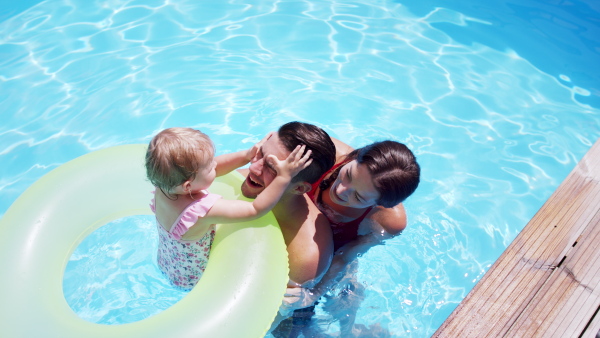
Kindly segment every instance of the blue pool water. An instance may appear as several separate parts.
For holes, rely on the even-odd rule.
[[[0,217],[27,187],[58,165],[90,151],[120,144],[145,143],[160,129],[172,126],[193,126],[210,134],[220,154],[245,148],[285,122],[295,119],[316,124],[355,147],[386,138],[406,143],[414,151],[423,170],[420,188],[405,204],[410,225],[402,235],[360,257],[350,279],[356,280],[355,297],[334,297],[319,306],[311,328],[330,336],[348,336],[344,319],[354,320],[354,332],[372,336],[429,337],[489,268],[600,135],[599,5],[591,1],[414,1],[281,1],[105,0],[46,1],[1,2],[0,15]],[[65,296],[75,311],[88,320],[110,324],[140,320],[165,308],[185,295],[171,290],[154,268],[151,244],[140,250],[139,241],[153,244],[152,219],[137,218],[104,226],[76,250],[65,274]]]

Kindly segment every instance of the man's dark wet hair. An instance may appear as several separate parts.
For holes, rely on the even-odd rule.
[[[293,182],[305,181],[311,184],[315,182],[328,170],[335,164],[336,154],[336,148],[329,135],[323,130],[315,125],[299,122],[290,122],[281,126],[278,131],[278,135],[281,142],[287,150],[291,152],[295,149],[297,145],[306,145],[306,150],[311,150],[312,163],[293,178]]]

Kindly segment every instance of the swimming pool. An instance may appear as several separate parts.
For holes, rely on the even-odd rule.
[[[326,310],[344,318],[356,309],[355,328],[381,335],[423,337],[431,335],[506,247],[600,135],[598,48],[598,6],[587,0],[552,5],[541,1],[492,1],[484,4],[474,1],[284,1],[227,2],[213,1],[43,1],[30,8],[3,7],[0,25],[0,155],[0,216],[21,193],[46,172],[77,156],[111,145],[146,142],[160,128],[182,125],[200,128],[212,137],[219,153],[243,149],[286,121],[297,120],[314,123],[355,147],[388,137],[410,145],[424,170],[422,184],[406,204],[410,225],[404,234],[360,257],[356,278],[365,288],[363,301],[357,306],[349,296],[320,305],[313,327],[331,336],[339,335],[340,325]],[[135,320],[142,307],[137,305],[114,316]],[[123,261],[137,256],[128,250],[117,257]],[[131,264],[148,268],[152,261]],[[161,295],[151,294],[159,302],[167,302]]]

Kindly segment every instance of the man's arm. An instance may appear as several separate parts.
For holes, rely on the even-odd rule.
[[[311,284],[307,286],[314,286],[327,271],[330,265],[333,254],[333,238],[329,222],[305,196],[301,196],[306,198],[306,204],[311,211],[304,219],[305,219],[301,227],[294,231],[292,226],[288,223],[280,224],[282,229],[288,250],[288,255],[290,267],[290,280],[300,284]],[[297,219],[302,219],[302,217],[294,217]]]

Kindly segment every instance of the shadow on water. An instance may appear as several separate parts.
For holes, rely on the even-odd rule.
[[[458,12],[466,16],[464,22],[433,22],[431,26],[444,32],[457,41],[465,45],[481,44],[502,52],[512,50],[542,71],[555,77],[564,84],[587,89],[593,95],[585,96],[580,95],[574,96],[578,101],[596,108],[600,108],[600,74],[597,70],[598,50],[600,50],[600,6],[597,2],[582,0],[563,2],[548,2],[537,0],[516,0],[480,2],[475,3],[471,0],[445,1],[432,0],[428,1],[396,0],[414,14],[420,16],[427,16],[439,9],[443,8]],[[566,82],[560,75],[566,75],[571,82]]]
[[[2,22],[21,13],[30,8],[43,1],[41,0],[21,0],[17,1],[4,0],[0,0],[0,22]],[[10,1],[10,6],[4,4],[9,1]]]
[[[349,266],[344,278],[336,289],[331,291],[320,299],[317,306],[296,311],[293,317],[283,321],[271,334],[276,338],[297,338],[301,337],[310,338],[353,337],[362,337],[385,338],[396,336],[378,323],[367,325],[355,323],[358,310],[365,297],[366,287],[356,279],[358,268],[358,261],[354,260]],[[315,307],[320,307],[320,311],[315,311]],[[336,323],[339,329],[332,328]]]

